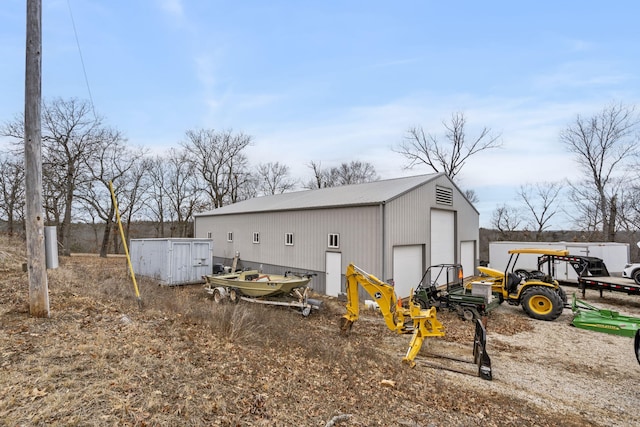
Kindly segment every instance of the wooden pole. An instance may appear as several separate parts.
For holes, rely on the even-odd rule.
[[[35,317],[49,317],[49,299],[45,257],[43,205],[42,199],[42,154],[41,131],[41,95],[42,0],[27,0],[26,56],[25,79],[25,121],[24,125],[25,133],[25,189],[26,195],[25,214],[27,249],[27,263],[29,278],[29,298],[30,314]]]

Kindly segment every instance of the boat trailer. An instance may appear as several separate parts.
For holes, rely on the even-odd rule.
[[[226,301],[230,301],[237,304],[240,300],[252,303],[267,305],[273,305],[293,308],[299,310],[303,317],[308,317],[311,313],[312,309],[319,310],[321,305],[321,301],[308,298],[310,288],[306,287],[301,292],[301,288],[294,289],[291,294],[291,298],[285,297],[255,297],[243,296],[236,290],[232,288],[221,286],[216,286],[208,282],[204,288],[205,292],[211,295],[216,303],[222,303]]]

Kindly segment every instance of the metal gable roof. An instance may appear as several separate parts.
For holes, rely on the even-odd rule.
[[[442,173],[431,174],[383,180],[366,183],[294,192],[258,197],[233,204],[195,215],[198,216],[222,215],[274,211],[325,208],[335,206],[353,206],[378,204],[392,200],[410,190],[426,183],[442,175]]]

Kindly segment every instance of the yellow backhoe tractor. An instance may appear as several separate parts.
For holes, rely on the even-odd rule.
[[[408,351],[402,360],[413,368],[416,364],[415,359],[419,352],[426,337],[435,337],[444,336],[444,327],[436,317],[436,307],[424,309],[410,297],[406,307],[398,300],[393,286],[366,272],[353,264],[349,264],[345,274],[346,278],[347,312],[340,320],[340,330],[345,335],[350,332],[354,322],[359,318],[359,306],[358,285],[362,286],[375,300],[384,318],[386,325],[390,330],[400,334],[413,334]],[[449,359],[476,365],[478,376],[486,380],[492,380],[491,362],[486,350],[486,331],[482,323],[478,319],[476,326],[473,349],[473,362],[442,356]],[[443,369],[446,369],[461,373],[470,374],[463,371],[439,366]],[[412,290],[410,295],[414,295]]]
[[[358,285],[362,286],[374,299],[380,310],[389,329],[400,334],[413,334],[409,348],[403,360],[411,367],[415,366],[414,359],[419,352],[425,338],[429,337],[444,336],[444,329],[441,323],[437,320],[435,307],[424,310],[410,298],[407,308],[403,307],[397,297],[393,286],[382,281],[373,275],[366,272],[353,264],[349,264],[345,273],[346,279],[347,312],[340,320],[340,330],[345,335],[349,333],[353,324],[359,317],[359,306]]]
[[[492,291],[499,294],[501,301],[505,301],[511,305],[522,305],[523,310],[531,317],[539,320],[552,321],[560,316],[567,301],[567,295],[554,278],[554,256],[568,256],[568,250],[559,250],[526,248],[509,250],[510,257],[504,272],[486,267],[478,267],[479,272],[486,276],[482,281],[491,284]],[[542,256],[547,254],[546,273],[536,269],[518,268],[518,261],[521,254],[528,254]]]

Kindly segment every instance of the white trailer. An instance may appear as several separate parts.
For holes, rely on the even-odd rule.
[[[489,266],[500,271],[505,269],[510,256],[507,252],[511,249],[524,248],[537,248],[567,250],[572,255],[595,257],[603,260],[610,274],[614,276],[620,276],[625,264],[629,263],[630,255],[629,244],[612,242],[529,242],[507,241],[489,242]],[[577,281],[577,275],[573,268],[565,262],[556,262],[555,278],[560,281]],[[537,256],[533,255],[521,254],[518,263],[519,268],[537,269]]]

